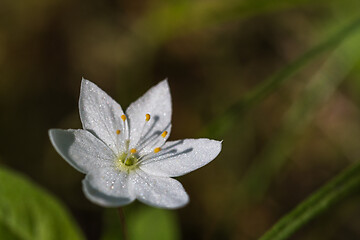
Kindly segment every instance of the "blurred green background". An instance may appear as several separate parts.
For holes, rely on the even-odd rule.
[[[55,151],[51,145],[47,134],[48,128],[80,128],[78,101],[81,78],[85,77],[100,86],[125,108],[149,88],[164,78],[168,78],[173,100],[173,127],[170,139],[205,137],[223,140],[223,151],[211,164],[179,179],[189,194],[191,201],[189,205],[177,211],[154,210],[137,202],[125,208],[125,214],[128,220],[129,235],[135,238],[162,239],[257,239],[281,217],[343,169],[360,159],[360,11],[360,2],[355,0],[332,1],[286,0],[265,1],[261,0],[174,0],[170,1],[140,0],[129,1],[119,0],[88,1],[82,0],[0,0],[0,164],[25,175],[57,197],[65,204],[88,239],[119,239],[120,226],[114,209],[105,210],[89,202],[82,193],[81,180],[84,176],[68,165]],[[291,239],[360,239],[360,194],[355,194],[295,234]]]

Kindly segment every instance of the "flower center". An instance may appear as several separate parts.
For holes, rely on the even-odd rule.
[[[124,139],[125,137],[125,151],[119,155],[115,162],[115,166],[118,170],[123,171],[127,171],[131,170],[135,168],[144,160],[144,155],[140,153],[144,149],[146,141],[137,145],[136,148],[129,149],[130,142],[129,137],[129,129],[127,118],[124,114],[119,117],[123,120],[122,130],[118,129],[114,132],[117,136],[121,136],[125,134]],[[166,136],[168,135],[168,131],[164,130],[160,135],[155,135],[155,139],[150,139],[152,142],[151,147],[155,147],[152,154],[156,154],[162,150],[161,147],[156,147],[156,145],[164,144],[166,140]],[[140,134],[142,137],[144,129],[146,129],[148,123],[151,119],[151,115],[147,113],[145,116],[145,123],[140,131]],[[146,156],[150,156],[148,155],[152,153],[147,153]]]
[[[131,166],[133,165],[137,162],[137,158],[135,156],[131,155],[128,157],[127,157],[125,161],[124,160],[124,164],[127,166]]]
[[[137,166],[136,163],[138,162],[138,158],[135,153],[137,153],[133,151],[128,152],[130,153],[125,152],[120,155],[117,159],[115,165],[117,169],[122,171],[124,170],[128,171],[131,170]]]

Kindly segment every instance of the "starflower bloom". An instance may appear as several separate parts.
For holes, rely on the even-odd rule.
[[[79,104],[79,110],[83,129],[70,129],[66,130],[56,129],[49,129],[50,140],[57,151],[72,167],[87,175],[82,182],[84,192],[87,198],[94,203],[107,207],[116,207],[128,204],[137,199],[142,202],[149,205],[162,208],[177,208],[185,205],[189,200],[188,196],[180,182],[172,178],[186,174],[205,165],[214,159],[221,150],[221,142],[207,139],[188,139],[173,141],[166,141],[170,134],[172,109],[170,92],[166,79],[150,89],[141,97],[130,105],[124,114],[120,105],[93,83],[83,78],[81,85]]]

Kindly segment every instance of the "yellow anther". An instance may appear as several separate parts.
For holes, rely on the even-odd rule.
[[[158,147],[154,149],[154,153],[158,153],[161,149],[162,148]]]
[[[121,131],[120,130],[116,130],[116,134],[119,135]]]
[[[146,121],[149,121],[150,119],[150,114],[146,114]]]
[[[133,148],[129,151],[133,154],[137,152],[138,151],[134,148]]]
[[[124,122],[126,120],[126,116],[124,115],[122,115],[121,118]]]
[[[165,131],[160,135],[164,138],[167,136],[168,132],[166,131]]]

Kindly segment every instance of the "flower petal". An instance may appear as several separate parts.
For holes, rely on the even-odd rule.
[[[115,157],[114,153],[101,141],[88,131],[84,130],[75,130],[49,129],[49,135],[50,139],[53,145],[59,154],[71,165],[76,169],[82,173],[86,173],[92,169],[105,166],[112,164]]]
[[[171,121],[172,109],[170,92],[167,80],[164,80],[149,90],[141,97],[130,105],[126,111],[129,120],[130,132],[130,148],[144,148],[146,152],[152,151],[152,148],[161,146],[169,136],[171,125]],[[146,122],[146,114],[150,114],[150,120]],[[161,137],[161,135],[166,129],[165,137]]]
[[[79,108],[80,116],[84,129],[88,130],[108,145],[114,152],[118,154],[125,149],[125,143],[127,132],[125,131],[124,122],[120,117],[124,114],[121,106],[95,84],[83,78],[81,85],[79,104]]]
[[[146,204],[156,207],[172,209],[181,207],[187,204],[189,200],[188,196],[180,182],[174,179],[166,177],[161,177],[153,176],[149,175],[139,169],[130,174],[131,180],[132,188],[135,193],[138,200]]]
[[[129,189],[129,177],[127,173],[119,171],[109,168],[100,168],[95,171],[93,171],[89,174],[86,177],[83,181],[83,190],[87,198],[94,203],[98,204],[105,207],[116,207],[125,205],[130,203],[135,200],[135,195]]]
[[[144,171],[152,175],[174,177],[183,175],[199,168],[205,165],[214,159],[221,151],[221,142],[219,141],[207,139],[186,139],[184,140],[170,141],[165,144],[159,153],[151,155],[147,158],[145,157],[143,161],[140,165],[140,168]]]

